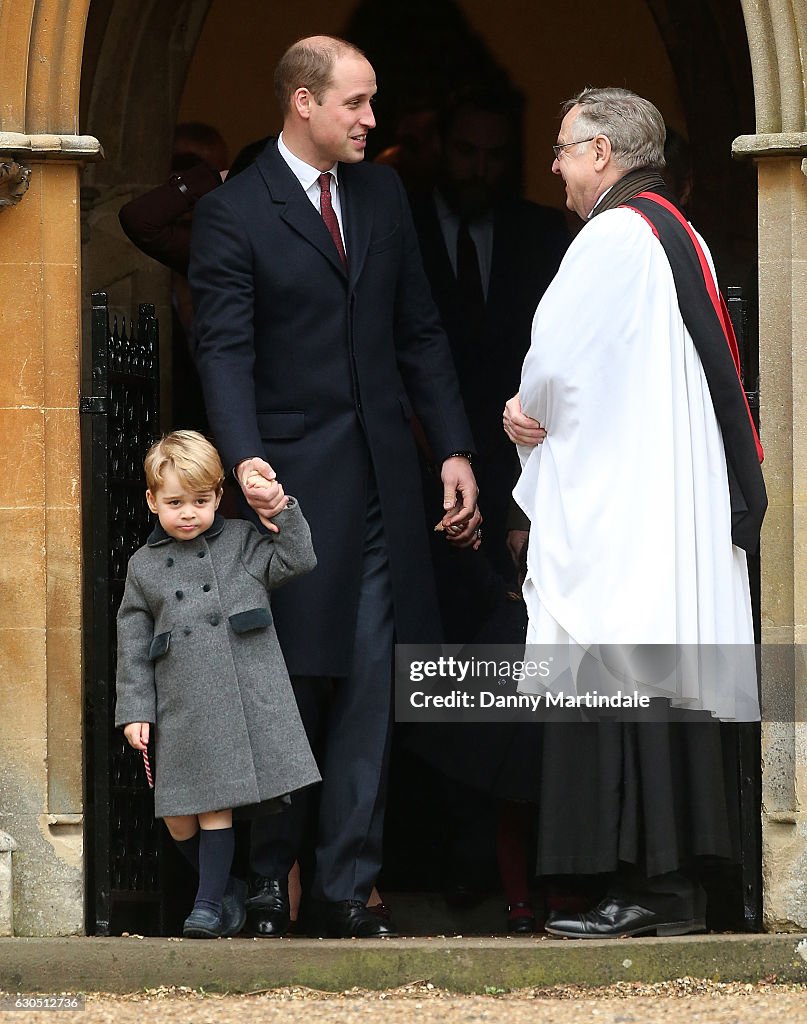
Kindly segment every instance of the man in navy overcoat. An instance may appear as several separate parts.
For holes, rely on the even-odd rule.
[[[409,420],[416,415],[442,468],[444,504],[433,516],[442,518],[450,544],[478,545],[477,489],[470,463],[473,444],[447,343],[425,278],[404,190],[394,170],[363,163],[367,132],[374,127],[375,72],[359,50],[340,40],[319,36],[294,43],[276,68],[275,89],[284,114],[283,132],[246,171],[199,201],[195,212],[190,273],[196,315],[197,360],[212,430],[226,466],[233,468],[250,505],[271,512],[254,475],[275,476],[299,501],[310,524],[319,567],[272,598],[276,625],[304,721],[316,750],[320,734],[322,786],[311,896],[321,902],[327,935],[361,937],[391,933],[391,928],[365,908],[380,866],[390,719],[392,643],[439,642],[440,631],[424,525],[419,468]],[[300,801],[287,815],[252,826],[250,921],[260,935],[282,935],[288,927],[287,874],[297,856],[306,809]]]

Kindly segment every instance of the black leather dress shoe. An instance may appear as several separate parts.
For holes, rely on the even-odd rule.
[[[347,900],[323,904],[323,918],[325,931],[328,937],[337,938],[362,938],[397,937],[389,921],[385,921],[359,900]]]
[[[529,903],[523,902],[519,902],[508,906],[507,927],[508,934],[531,934],[539,931],[538,923],[536,918]]]
[[[618,896],[607,896],[592,910],[586,913],[569,914],[554,912],[548,917],[545,927],[546,932],[552,936],[571,938],[614,938],[642,935],[675,936],[705,930],[705,899],[700,889],[691,897],[678,897],[660,898],[654,894],[641,902],[632,902],[629,898]]]
[[[290,912],[287,880],[254,875],[250,882],[249,895],[245,902],[249,929],[256,935],[266,937],[279,937],[288,933],[290,922]]]
[[[390,922],[392,914],[390,907],[383,902],[379,902],[379,903],[367,906],[368,911],[376,916],[386,923]]]

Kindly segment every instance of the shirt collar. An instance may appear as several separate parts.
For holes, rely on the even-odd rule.
[[[277,147],[280,153],[306,192],[317,182],[322,172],[318,169],[308,164],[293,153],[285,143],[282,131],[277,140]],[[329,169],[332,175],[338,187],[338,161]]]
[[[155,524],[153,529],[147,540],[147,546],[152,547],[161,545],[176,539],[168,535],[163,528],[158,519]],[[214,520],[209,529],[199,536],[208,539],[218,536],[224,528],[226,520],[221,514],[215,513]]]
[[[587,220],[591,219],[594,214],[594,212],[605,197],[609,193],[613,187],[612,185],[602,192],[595,202],[594,206],[586,218]]]
[[[447,221],[459,224],[463,221],[459,214],[452,210],[439,190],[435,188],[433,194],[434,203],[438,218],[442,222]],[[469,225],[480,226],[484,226],[492,224],[494,216],[492,208],[482,215],[469,221]]]

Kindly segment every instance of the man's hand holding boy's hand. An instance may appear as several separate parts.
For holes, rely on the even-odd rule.
[[[279,532],[278,526],[271,522],[272,518],[285,508],[288,502],[288,497],[284,492],[282,485],[277,481],[275,472],[269,463],[257,457],[242,461],[237,468],[237,477],[248,504],[256,511],[262,523],[272,532]]]
[[[127,740],[132,747],[137,750],[146,750],[148,745],[150,733],[150,724],[146,722],[134,722],[126,725],[124,729],[124,734]]]
[[[456,547],[472,547],[474,551],[480,547],[482,516],[477,506],[478,489],[469,459],[463,456],[451,456],[442,463],[441,476],[444,488],[444,516],[434,529],[443,533],[449,543]]]

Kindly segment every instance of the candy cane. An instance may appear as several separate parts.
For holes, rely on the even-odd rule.
[[[145,771],[149,787],[153,789],[154,787],[153,776],[147,751],[143,749],[142,753]]]

